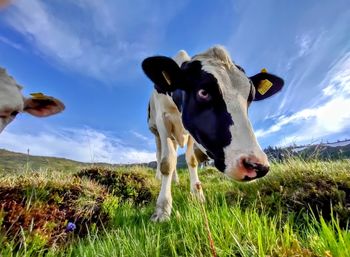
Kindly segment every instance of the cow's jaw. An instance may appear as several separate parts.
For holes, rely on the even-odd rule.
[[[266,155],[262,150],[257,141],[247,114],[247,100],[240,95],[235,97],[235,101],[227,99],[228,110],[235,122],[229,128],[232,140],[230,144],[224,148],[225,162],[225,174],[234,179],[240,181],[245,181],[264,176],[268,172],[269,163]],[[267,171],[264,175],[265,170],[261,167],[266,167]],[[255,170],[254,166],[258,167]]]

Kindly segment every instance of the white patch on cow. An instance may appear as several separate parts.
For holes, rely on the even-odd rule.
[[[190,189],[192,194],[195,198],[201,202],[205,202],[205,197],[202,188],[201,183],[199,179],[197,170],[198,168],[198,161],[196,158],[194,151],[194,146],[195,142],[192,136],[189,136],[187,147],[185,155],[186,159],[186,162],[188,166],[190,177]]]
[[[0,68],[0,132],[16,117],[10,114],[14,112],[22,112],[24,107],[24,99],[21,93],[21,88],[12,77],[8,75],[5,69]]]
[[[192,60],[191,59],[191,58],[185,50],[180,50],[174,58],[173,56],[173,60],[181,67],[181,66],[184,62]]]
[[[232,137],[229,145],[224,148],[226,170],[225,168],[225,174],[237,180],[242,180],[246,174],[240,173],[241,157],[252,158],[261,164],[268,166],[268,162],[266,154],[261,149],[257,141],[247,114],[248,106],[247,100],[250,92],[250,83],[245,74],[236,67],[230,58],[226,50],[219,46],[210,49],[204,53],[196,56],[192,59],[201,61],[202,67],[203,70],[211,74],[216,78],[228,111],[231,115],[234,124],[229,128]]]
[[[169,220],[171,214],[172,206],[171,184],[172,177],[171,174],[167,176],[163,175],[162,179],[161,190],[158,197],[155,211],[151,217],[151,220],[157,222],[161,222]]]

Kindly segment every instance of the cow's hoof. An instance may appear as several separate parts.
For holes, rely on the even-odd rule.
[[[150,221],[157,222],[165,222],[170,220],[170,215],[168,213],[164,212],[163,212],[160,210],[156,210],[156,212],[152,215],[150,219],[152,220]]]
[[[197,192],[199,191],[194,192],[192,191],[191,193],[194,199],[202,203],[204,203],[206,201],[205,198],[204,193],[201,191]]]
[[[191,193],[194,198],[200,202],[203,203],[205,202],[205,197],[200,183],[197,183],[191,186]]]

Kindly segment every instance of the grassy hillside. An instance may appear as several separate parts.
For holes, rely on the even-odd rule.
[[[33,171],[46,170],[59,171],[72,172],[76,172],[85,167],[89,167],[93,166],[115,168],[121,167],[142,166],[156,166],[156,162],[154,165],[149,164],[145,163],[137,164],[124,164],[126,165],[119,164],[97,163],[88,163],[80,162],[63,158],[53,157],[38,156],[28,155],[21,153],[12,152],[4,149],[0,149],[0,174],[5,174],[9,172],[21,173],[32,170]]]
[[[200,173],[207,202],[203,205],[194,200],[189,193],[188,172],[180,169],[180,185],[173,185],[174,207],[171,221],[160,224],[153,224],[149,219],[154,209],[159,183],[154,178],[154,171],[146,168],[139,167],[117,168],[110,170],[99,168],[89,168],[78,172],[66,173],[52,171],[30,172],[20,175],[13,175],[0,178],[0,205],[2,209],[0,213],[0,256],[194,256],[212,256],[205,223],[206,212],[217,256],[350,256],[350,161],[312,161],[291,160],[278,164],[273,164],[271,173],[267,177],[252,183],[237,183],[229,180],[214,169],[203,169]]]
[[[0,171],[12,172],[16,171],[16,172],[25,170],[29,169],[36,170],[40,169],[63,170],[68,170],[72,171],[77,170],[82,166],[86,165],[86,164],[62,158],[51,157],[35,156],[28,155],[20,153],[13,152],[2,149],[0,149]]]

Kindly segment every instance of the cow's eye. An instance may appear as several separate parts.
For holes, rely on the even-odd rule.
[[[211,96],[208,91],[207,91],[204,89],[200,89],[197,94],[197,95],[200,100],[209,101],[211,100]]]
[[[11,113],[11,117],[16,117],[17,116],[19,112],[18,111],[14,111]]]

